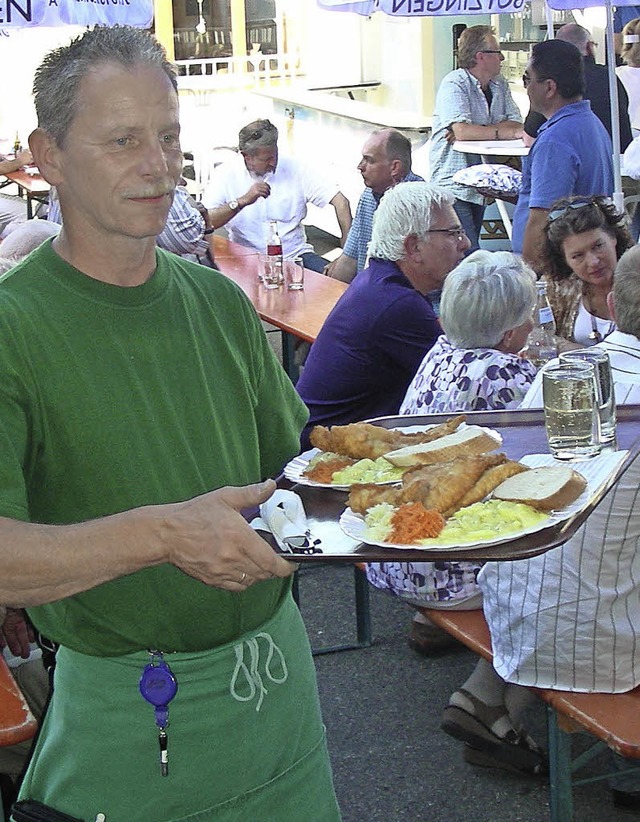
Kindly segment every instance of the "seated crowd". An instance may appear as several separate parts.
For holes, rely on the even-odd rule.
[[[179,185],[158,246],[214,267],[211,233],[225,226],[231,240],[262,252],[269,220],[279,224],[285,257],[302,256],[305,266],[349,283],[312,345],[294,393],[289,383],[287,401],[306,404],[310,417],[301,434],[300,449],[309,448],[309,434],[315,425],[340,425],[386,415],[404,416],[541,407],[541,374],[525,353],[534,320],[537,278],[545,279],[560,344],[577,348],[597,346],[610,355],[618,404],[640,404],[640,249],[634,245],[625,217],[613,204],[610,138],[585,97],[583,56],[575,46],[562,40],[535,45],[525,76],[531,105],[543,121],[524,170],[523,194],[516,209],[514,253],[478,249],[484,202],[451,180],[455,169],[472,160],[451,150],[452,140],[520,136],[521,120],[500,73],[499,45],[490,26],[475,26],[462,35],[464,63],[444,81],[436,104],[433,183],[411,172],[411,143],[393,128],[376,131],[365,142],[359,167],[365,186],[353,219],[349,202],[336,184],[297,160],[279,156],[277,128],[268,120],[254,120],[240,130],[237,155],[214,172],[200,205]],[[454,641],[415,609],[484,609],[493,642],[494,665],[482,660],[445,706],[442,729],[464,743],[464,759],[471,764],[508,769],[526,775],[542,773],[547,765],[545,752],[526,730],[522,717],[534,687],[618,693],[640,685],[639,601],[640,459],[567,543],[536,558],[509,563],[461,561],[371,563],[366,571],[369,582],[414,608],[409,644],[427,656],[456,647]],[[9,271],[48,238],[67,239],[59,206],[54,201],[48,221],[18,222],[0,243],[0,274]],[[343,252],[332,265],[316,253],[306,236],[303,223],[309,204],[334,207]],[[0,631],[0,646],[29,659],[32,628],[19,609],[9,609]],[[640,780],[627,774],[611,781],[616,804],[640,807]],[[0,754],[0,772],[17,784],[28,753],[24,747]],[[597,158],[592,169],[577,161],[589,145]],[[62,179],[63,212],[74,215]],[[23,688],[29,693],[29,670],[25,665]],[[37,689],[47,691],[39,667]]]

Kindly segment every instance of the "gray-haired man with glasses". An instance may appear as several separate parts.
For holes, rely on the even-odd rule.
[[[447,275],[468,253],[470,243],[453,208],[454,198],[449,192],[423,182],[401,182],[385,193],[375,213],[367,267],[357,275],[329,315],[312,347],[296,388],[310,411],[310,422],[303,433],[302,444],[306,447],[308,434],[314,425],[345,424],[373,417],[397,413],[407,389],[426,353],[442,332],[428,294],[442,286]]]
[[[215,228],[227,225],[230,240],[263,252],[268,242],[269,221],[276,221],[281,239],[285,258],[302,257],[306,267],[322,273],[328,261],[316,254],[307,239],[302,221],[307,216],[307,204],[312,203],[321,209],[330,203],[334,207],[343,243],[346,239],[352,220],[350,204],[337,185],[297,159],[278,156],[278,129],[268,120],[262,119],[251,122],[240,130],[238,142],[239,154],[216,170],[202,200],[209,210],[211,225]]]

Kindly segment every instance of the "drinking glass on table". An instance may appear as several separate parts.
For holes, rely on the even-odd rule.
[[[585,349],[579,349],[561,353],[560,358],[561,363],[591,362],[595,368],[597,399],[597,404],[600,421],[600,439],[602,446],[616,446],[616,414],[615,393],[609,356],[606,351],[594,347]]]
[[[297,257],[297,258],[284,261],[285,271],[285,280],[288,290],[302,290],[304,287],[304,277],[305,271],[303,261],[301,257]]]
[[[266,289],[275,289],[282,285],[282,265],[281,258],[266,254],[260,255],[260,262],[259,269],[261,273],[261,279]]]
[[[600,420],[598,409],[595,366],[591,362],[581,361],[577,363],[563,363],[545,368],[543,372],[543,396],[546,432],[550,451],[556,459],[582,459],[591,457],[600,453],[602,449],[600,438]]]

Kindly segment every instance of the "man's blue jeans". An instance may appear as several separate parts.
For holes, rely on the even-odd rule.
[[[484,205],[481,205],[462,200],[456,198],[453,207],[471,244],[470,253],[479,248],[479,238],[485,209]]]

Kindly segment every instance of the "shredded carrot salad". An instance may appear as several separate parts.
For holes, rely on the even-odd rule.
[[[428,510],[419,502],[403,504],[394,513],[391,518],[392,531],[389,540],[394,543],[407,545],[416,543],[420,539],[437,537],[445,526],[445,520],[441,513],[436,510]]]
[[[307,469],[303,472],[306,477],[314,482],[323,483],[331,483],[334,473],[352,464],[356,461],[347,457],[338,457],[334,459],[319,461],[312,467]]]

